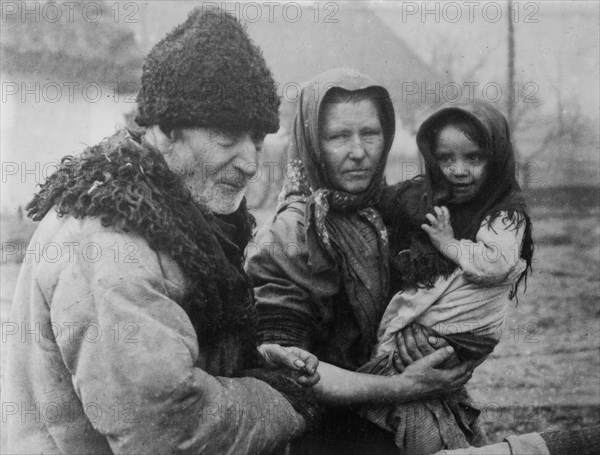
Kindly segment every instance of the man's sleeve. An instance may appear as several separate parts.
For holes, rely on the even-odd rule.
[[[211,376],[195,365],[200,355],[196,336],[188,316],[170,296],[169,287],[157,256],[142,239],[136,240],[132,249],[132,237],[113,234],[98,234],[88,240],[100,246],[101,256],[91,261],[80,256],[62,272],[51,301],[51,316],[54,323],[72,327],[71,335],[57,340],[64,361],[72,376],[73,386],[85,409],[94,409],[98,415],[90,420],[97,431],[105,435],[114,453],[176,453],[239,454],[268,452],[301,433],[305,423],[283,396],[262,381],[250,378],[228,378]],[[134,254],[115,256],[115,251],[133,251]]]

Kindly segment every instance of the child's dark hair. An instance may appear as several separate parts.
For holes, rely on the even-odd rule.
[[[466,117],[458,115],[453,115],[442,119],[433,129],[433,140],[432,144],[434,147],[434,151],[437,147],[437,144],[440,132],[447,127],[451,127],[456,129],[463,133],[468,139],[474,142],[483,150],[487,150],[488,146],[487,142],[486,135],[473,121]]]

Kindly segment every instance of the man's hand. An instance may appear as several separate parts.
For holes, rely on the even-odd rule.
[[[449,210],[444,206],[440,207],[436,206],[434,208],[435,216],[432,214],[425,215],[427,219],[432,225],[422,224],[421,227],[428,235],[436,249],[443,253],[449,243],[455,242],[454,233],[451,224]]]
[[[294,378],[300,385],[307,387],[311,387],[319,382],[320,376],[317,370],[319,362],[316,356],[302,349],[295,347],[286,347],[276,344],[262,344],[257,348],[259,353],[268,367],[275,368],[285,368],[295,373]]]
[[[438,350],[418,360],[407,367],[402,374],[397,377],[409,382],[411,385],[409,394],[413,400],[427,399],[433,396],[445,394],[457,391],[471,378],[473,371],[473,367],[472,362],[468,361],[450,369],[440,369],[442,365],[454,356],[454,349],[449,346]]]

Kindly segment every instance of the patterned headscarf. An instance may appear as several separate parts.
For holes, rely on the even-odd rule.
[[[373,342],[381,315],[386,303],[389,281],[387,234],[382,219],[374,207],[378,203],[384,182],[384,173],[387,157],[393,141],[395,130],[395,117],[392,103],[386,89],[378,85],[369,77],[351,69],[336,69],[321,74],[306,84],[301,93],[298,111],[294,123],[288,155],[286,178],[282,192],[279,197],[279,210],[296,201],[306,202],[305,227],[309,256],[314,257],[318,250],[325,251],[328,258],[340,268],[345,293],[366,341]],[[320,118],[326,96],[334,87],[350,91],[373,90],[376,95],[384,137],[384,149],[375,174],[367,189],[361,193],[353,194],[334,188],[329,179],[325,158],[319,144]],[[359,235],[355,225],[359,222],[373,231],[379,253],[376,261],[366,255],[365,236]]]

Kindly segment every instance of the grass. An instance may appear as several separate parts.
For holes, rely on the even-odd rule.
[[[533,274],[528,281],[527,293],[519,295],[519,301],[508,317],[501,343],[487,361],[477,369],[468,387],[474,398],[483,407],[482,422],[491,441],[498,441],[511,434],[539,431],[566,430],[600,423],[600,247],[600,225],[596,205],[589,206],[585,201],[584,206],[572,211],[559,210],[557,216],[547,204],[533,209],[534,238],[537,248]],[[20,255],[14,254],[2,259],[1,270],[1,322],[7,321],[15,281],[18,274]],[[9,241],[20,245],[28,240],[35,226],[27,220],[3,217],[1,221],[3,249]],[[265,209],[254,211],[259,223],[266,221],[273,211]]]

